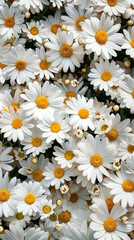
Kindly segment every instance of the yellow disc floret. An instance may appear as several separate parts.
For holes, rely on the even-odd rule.
[[[82,31],[82,29],[80,25],[79,24],[80,22],[84,22],[85,20],[85,18],[81,16],[77,18],[75,22],[75,28],[76,26],[77,30]]]
[[[78,201],[78,195],[76,193],[72,193],[74,194],[71,194],[70,201],[74,203]]]
[[[118,137],[118,133],[115,129],[111,129],[107,134],[106,132],[106,135],[109,140],[110,142],[111,140],[111,142],[116,140]]]
[[[49,103],[48,99],[44,96],[41,96],[35,99],[37,100],[35,101],[38,108],[44,109],[48,107]]]
[[[42,142],[42,140],[40,138],[36,137],[37,138],[33,138],[32,143],[32,144],[34,147],[38,147],[41,146]]]
[[[10,192],[8,190],[4,189],[3,189],[1,190],[0,191],[0,200],[1,202],[5,202],[9,200],[8,199],[10,198]]]
[[[51,33],[52,31],[55,35],[57,32],[59,27],[60,29],[61,25],[57,24],[55,24],[51,26]]]
[[[25,197],[24,199],[26,203],[30,205],[33,204],[36,200],[36,198],[34,194],[30,193],[28,193]]]
[[[26,67],[26,63],[22,60],[18,60],[16,63],[16,69],[19,71],[21,71],[25,69]]]
[[[134,182],[130,180],[125,180],[124,182],[123,180],[122,187],[125,192],[133,192],[134,190]]]
[[[33,179],[38,182],[41,182],[44,177],[42,174],[43,174],[43,171],[39,169],[36,169],[33,173]]]
[[[116,6],[117,4],[117,0],[108,0],[108,5],[112,7]]]
[[[16,219],[19,220],[20,220],[24,219],[24,215],[21,213],[17,213],[16,215]]]
[[[89,111],[86,109],[80,109],[78,112],[79,117],[83,119],[89,118],[88,117],[89,115]]]
[[[106,204],[109,211],[110,213],[112,209],[114,205],[114,204],[112,200],[112,199],[107,198],[105,201]]]
[[[108,35],[105,31],[101,30],[100,29],[97,33],[96,31],[95,37],[96,41],[100,44],[105,44],[106,43],[108,39]]]
[[[37,35],[39,31],[38,30],[36,27],[32,27],[34,28],[31,28],[30,33],[33,35]]]
[[[21,128],[23,124],[21,119],[17,118],[13,120],[12,123],[13,128],[16,129]]]
[[[57,178],[62,178],[64,175],[64,169],[60,168],[56,168],[54,171],[54,176]]]
[[[61,127],[59,123],[53,123],[50,128],[52,132],[56,133],[60,131]]]
[[[130,154],[131,152],[131,155],[134,151],[134,145],[128,145],[127,149]]]
[[[114,219],[110,218],[106,219],[104,222],[104,226],[105,230],[109,232],[113,232],[116,228],[116,221]]]
[[[109,126],[105,124],[105,126],[104,124],[101,128],[101,131],[106,131],[108,127]]]
[[[70,91],[66,93],[66,97],[75,97],[77,95],[72,91]]]
[[[112,76],[110,72],[106,71],[102,73],[101,78],[102,80],[107,82],[108,81],[110,80]]]
[[[71,213],[66,210],[67,211],[62,211],[59,215],[59,221],[63,222],[61,223],[66,223],[70,221],[71,217]]]
[[[45,205],[43,208],[43,212],[47,214],[48,213],[51,211],[51,207],[49,205]]]
[[[66,151],[66,154],[65,152],[64,156],[66,159],[67,160],[72,160],[74,156],[74,155],[73,151]]]
[[[60,51],[61,56],[66,57],[71,57],[73,52],[73,50],[71,46],[67,44],[65,44],[61,46]]]
[[[12,28],[14,26],[15,22],[15,20],[13,18],[9,17],[8,16],[5,20],[5,26],[9,28]]]
[[[47,70],[49,67],[50,63],[48,61],[44,60],[42,60],[39,65],[42,70]]]
[[[95,167],[100,167],[98,166],[102,165],[102,157],[98,154],[94,154],[96,155],[91,156],[90,161],[91,165]]]

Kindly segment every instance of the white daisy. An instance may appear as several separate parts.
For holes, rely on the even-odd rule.
[[[62,7],[62,4],[64,0],[50,0],[51,4],[52,2],[53,7],[57,7],[58,8]]]
[[[63,69],[64,72],[66,72],[70,69],[71,73],[75,71],[75,67],[80,67],[80,63],[84,62],[83,61],[84,55],[83,47],[81,46],[77,43],[73,43],[74,38],[72,33],[68,34],[67,32],[63,31],[60,30],[62,29],[58,29],[57,34],[54,36],[50,36],[50,42],[47,42],[46,45],[50,50],[48,52],[48,61],[52,62],[52,66],[54,67],[58,67],[59,69]]]
[[[104,12],[101,16],[100,21],[99,19],[95,17],[91,17],[91,20],[85,20],[85,21],[82,25],[83,35],[86,46],[86,48],[87,52],[91,53],[92,52],[96,53],[97,57],[101,55],[104,59],[108,59],[112,56],[116,57],[117,55],[116,51],[120,51],[121,49],[120,45],[122,44],[123,35],[119,33],[116,32],[118,32],[120,28],[120,24],[118,24],[114,25],[114,20],[108,16],[107,18]]]
[[[20,106],[20,91],[18,87],[17,90],[15,92],[13,98],[12,96],[8,90],[5,90],[3,94],[1,92],[0,96],[0,100],[2,105],[2,109],[0,110],[8,111],[8,113],[11,106],[14,109],[15,113],[19,110]]]
[[[7,171],[10,171],[14,168],[8,164],[12,163],[14,160],[13,158],[10,154],[9,156],[10,151],[11,153],[12,147],[6,147],[5,150],[2,146],[2,142],[0,140],[0,169],[3,169]]]
[[[23,228],[24,228],[26,227],[26,223],[30,223],[30,217],[27,215],[24,216],[22,213],[15,212],[15,215],[7,218],[5,218],[3,219],[9,223],[9,228],[12,228],[13,225],[13,227],[17,225],[18,225],[22,227]]]
[[[47,0],[16,0],[13,2],[13,6],[15,6],[16,8],[16,6],[20,8],[21,12],[22,11],[28,12],[29,10],[34,14],[36,12],[38,13],[43,10],[44,3],[45,5],[49,5],[49,1]]]
[[[134,157],[134,134],[129,135],[131,136],[125,136],[127,137],[123,139],[118,146],[118,152],[119,150],[118,154],[119,156],[123,161],[129,158],[130,159],[132,157]]]
[[[114,162],[115,154],[114,150],[108,145],[108,142],[106,138],[105,139],[101,141],[99,136],[96,136],[95,139],[92,135],[88,134],[86,139],[78,143],[78,147],[74,152],[75,156],[76,154],[75,160],[77,164],[78,162],[78,170],[83,171],[83,176],[87,176],[87,179],[92,181],[91,182],[94,184],[96,180],[96,179],[100,182],[102,182],[103,178],[103,173],[105,176],[109,176],[109,171],[108,173],[107,169],[112,169],[112,163]],[[105,152],[104,150],[105,148]]]
[[[96,130],[95,128],[95,134],[97,134],[101,135],[105,134],[110,131],[112,123],[111,118],[110,120],[110,116],[108,119],[103,119],[105,120],[101,119],[100,120],[96,122],[95,126]]]
[[[98,7],[96,11],[100,12],[104,11],[102,12],[107,13],[111,16],[113,15],[117,16],[124,13],[126,9],[129,5],[128,1],[124,0],[101,0],[97,1],[97,3]]]
[[[13,151],[15,155],[15,160],[21,161],[22,160],[26,158],[27,157],[24,151],[21,150],[21,148],[17,148],[19,149],[14,149]]]
[[[12,47],[10,52],[2,59],[2,63],[6,64],[8,66],[3,69],[4,74],[5,73],[6,73],[8,78],[10,78],[11,83],[15,81],[16,80],[18,84],[22,84],[26,82],[29,82],[30,79],[35,79],[35,75],[39,73],[39,66],[38,68],[39,61],[37,58],[37,56],[32,49],[25,50],[21,45],[19,45],[15,47]]]
[[[130,56],[132,58],[134,58],[134,26],[130,27],[129,26],[127,30],[125,29],[124,28],[123,32],[125,36],[124,44],[122,45],[122,49],[126,49],[126,54]]]
[[[64,106],[63,102],[64,100],[64,99],[61,95],[61,91],[58,87],[53,84],[49,84],[48,80],[44,83],[42,87],[41,87],[39,83],[35,81],[36,82],[30,83],[29,84],[29,90],[25,89],[25,94],[21,94],[21,96],[26,102],[21,105],[21,106],[28,116],[32,114],[35,119],[41,119],[44,117],[46,117],[46,113],[52,112],[57,109],[58,110],[62,110]]]
[[[98,120],[105,120],[109,119],[109,115],[110,117],[109,113],[111,112],[112,108],[111,106],[108,106],[103,103],[104,102],[99,102],[95,96],[93,104],[94,114],[93,112],[94,116],[94,121],[97,121],[96,123],[98,124]]]
[[[93,115],[93,99],[89,99],[88,102],[84,96],[82,96],[78,95],[77,98],[72,98],[72,100],[66,102],[67,108],[66,107],[65,112],[71,115],[70,117],[69,124],[73,126],[74,129],[77,129],[79,126],[79,128],[85,130],[83,131],[87,131],[88,127],[92,130],[94,130]]]
[[[90,81],[91,85],[93,85],[95,90],[100,89],[98,90],[103,90],[103,88],[106,92],[109,88],[109,87],[118,86],[118,81],[120,81],[124,79],[125,77],[124,71],[113,61],[111,63],[107,60],[103,61],[101,58],[100,63],[95,63],[95,68],[92,68],[90,73],[88,75],[88,80]]]
[[[14,189],[14,197],[16,204],[17,211],[23,213],[21,214],[26,215],[28,214],[29,216],[34,215],[38,212],[40,204],[40,202],[43,197],[43,193],[45,192],[42,188],[38,182],[28,182],[28,183],[24,181],[25,182],[19,183],[18,183]]]
[[[50,216],[50,215],[54,213],[54,209],[56,208],[56,204],[52,204],[52,200],[50,199],[51,200],[43,199],[42,199],[40,203],[39,211],[40,219],[44,221],[46,221],[44,220]]]
[[[24,140],[24,135],[31,135],[32,133],[29,129],[33,127],[33,124],[30,123],[31,118],[26,118],[24,111],[21,110],[19,113],[15,113],[15,112],[11,106],[10,108],[10,113],[3,111],[3,112],[2,116],[0,120],[0,124],[1,132],[4,133],[4,137],[8,139],[8,141],[13,140],[15,142],[16,142],[18,138],[20,141]]]

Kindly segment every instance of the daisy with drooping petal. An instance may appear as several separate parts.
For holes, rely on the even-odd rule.
[[[93,115],[93,99],[89,99],[88,102],[84,96],[82,96],[78,95],[77,98],[72,98],[72,100],[66,102],[67,106],[67,109],[66,107],[65,112],[71,115],[70,118],[69,124],[73,126],[74,129],[77,129],[79,126],[79,128],[85,130],[83,131],[87,131],[88,127],[92,130],[94,130]]]
[[[39,211],[40,217],[40,219],[45,221],[46,217],[47,218],[54,213],[54,209],[56,208],[56,204],[52,204],[52,200],[50,199],[51,200],[43,199],[42,199],[40,203]]]
[[[123,161],[129,158],[130,159],[132,157],[134,157],[134,134],[130,134],[132,135],[128,136],[122,140],[121,141],[119,145],[118,146],[118,152],[119,150],[118,154],[119,156]]]
[[[7,65],[3,70],[4,73],[6,73],[8,78],[10,78],[11,83],[15,81],[16,80],[18,84],[22,84],[31,80],[29,79],[35,79],[35,75],[39,73],[39,66],[38,68],[39,61],[37,58],[37,56],[32,49],[25,50],[25,48],[19,44],[18,46],[14,47],[12,47],[10,52],[3,57],[2,62],[3,63]]]
[[[86,46],[86,50],[90,53],[93,52],[98,56],[100,56],[105,59],[110,59],[112,55],[113,56],[115,57],[117,56],[117,52],[115,51],[120,51],[121,49],[122,48],[118,45],[121,45],[123,41],[123,35],[119,33],[116,32],[118,32],[120,28],[120,24],[118,24],[114,25],[114,20],[112,19],[108,16],[107,18],[104,12],[101,16],[100,21],[99,19],[95,17],[91,17],[91,19],[89,20],[87,19],[82,25],[83,35]]]
[[[84,55],[83,47],[78,44],[73,42],[74,38],[72,33],[68,34],[67,32],[63,31],[63,33],[61,29],[58,29],[57,34],[54,36],[50,36],[50,42],[47,42],[46,45],[50,50],[46,53],[48,53],[48,61],[52,62],[52,66],[54,67],[58,67],[59,71],[61,69],[63,69],[64,72],[66,72],[70,69],[71,73],[75,71],[75,67],[80,67],[80,63],[84,62],[83,61]]]
[[[134,58],[134,26],[130,27],[129,26],[127,30],[125,29],[123,30],[124,36],[125,34],[124,44],[122,45],[122,49],[126,49],[126,54],[130,56],[132,58]]]
[[[32,133],[29,129],[33,127],[33,124],[30,123],[31,118],[26,118],[24,111],[22,109],[19,113],[15,113],[14,109],[11,106],[10,108],[10,113],[3,111],[3,112],[2,116],[0,120],[0,124],[1,132],[4,133],[4,137],[8,139],[8,141],[13,140],[15,142],[16,142],[18,138],[21,141],[25,140],[24,139],[24,135],[31,135]]]
[[[125,77],[124,71],[113,61],[111,63],[107,60],[103,61],[101,58],[100,63],[95,63],[95,68],[92,68],[91,71],[88,75],[88,79],[92,85],[93,85],[95,90],[100,89],[98,90],[103,90],[103,88],[106,92],[109,88],[109,87],[118,86],[118,81],[120,81],[124,79]]]
[[[128,1],[124,0],[98,0],[97,3],[98,7],[96,11],[101,12],[103,11],[105,13],[109,13],[107,14],[111,16],[113,15],[117,16],[121,14],[125,14],[124,13],[126,9],[129,5]]]
[[[12,147],[6,147],[6,149],[2,148],[2,143],[0,140],[0,169],[3,169],[7,171],[10,171],[14,168],[8,164],[12,163],[14,160],[13,158],[10,154],[9,156],[10,151],[11,153]]]
[[[107,169],[112,169],[112,163],[114,162],[115,154],[115,153],[111,147],[109,146],[106,137],[105,139],[101,141],[99,136],[96,136],[95,139],[92,135],[88,134],[86,139],[78,143],[78,146],[74,153],[76,155],[75,160],[77,164],[78,162],[78,170],[82,171],[83,176],[86,176],[88,180],[92,180],[90,181],[94,184],[96,180],[96,179],[100,182],[102,182],[103,178],[103,173],[105,176],[109,176],[109,173]],[[105,148],[105,152],[104,150]]]
[[[35,119],[43,119],[43,117],[46,117],[46,113],[50,112],[51,111],[52,112],[57,109],[58,110],[62,110],[64,106],[64,102],[63,104],[64,99],[61,95],[61,91],[58,87],[53,84],[49,84],[48,80],[44,83],[42,87],[41,87],[39,83],[35,81],[36,82],[30,83],[29,84],[29,89],[27,90],[26,88],[25,93],[26,94],[21,94],[21,97],[27,102],[24,102],[21,106],[28,116],[31,116],[32,114]]]

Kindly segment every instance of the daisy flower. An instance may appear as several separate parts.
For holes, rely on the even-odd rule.
[[[52,62],[52,66],[54,67],[58,67],[58,69],[63,69],[64,72],[66,72],[70,69],[71,73],[75,71],[75,67],[80,67],[80,63],[83,63],[84,54],[83,47],[78,44],[79,43],[73,43],[74,38],[72,33],[68,34],[68,33],[64,31],[62,33],[61,29],[58,29],[57,34],[54,36],[50,36],[50,42],[47,42],[46,45],[50,50],[48,52],[48,61]]]
[[[110,115],[108,114],[111,112],[112,108],[111,106],[109,107],[102,102],[99,102],[95,96],[93,104],[94,113],[93,111],[94,116],[94,120],[95,122],[96,120],[98,125],[98,120],[107,120],[107,117],[108,119]]]
[[[12,107],[14,109],[15,113],[19,110],[20,106],[20,90],[18,87],[17,90],[15,92],[13,98],[11,94],[8,90],[5,90],[3,94],[1,92],[0,96],[0,100],[2,105],[2,110],[10,112],[9,111],[10,107]]]
[[[126,228],[128,227],[121,223],[120,218],[123,215],[127,212],[127,210],[120,207],[119,204],[115,205],[112,209],[110,213],[109,212],[107,208],[106,204],[102,204],[100,209],[97,209],[96,213],[90,215],[92,221],[90,224],[91,229],[95,232],[94,234],[94,238],[97,239],[102,239],[107,240],[111,239],[112,240],[116,239],[121,240],[119,239],[126,240],[130,240],[130,238],[128,236],[127,232],[131,231]]]
[[[126,167],[124,162],[122,162],[121,167],[121,173],[120,171],[116,171],[116,175],[114,174],[112,174],[108,177],[110,178],[105,178],[103,183],[107,188],[111,189],[110,192],[111,195],[114,195],[113,200],[114,203],[116,204],[121,201],[121,205],[123,209],[124,208],[128,206],[133,207],[134,205],[134,178],[133,174],[131,174],[127,173],[127,167]]]
[[[49,5],[49,1],[47,0],[16,0],[13,2],[13,6],[17,7],[15,6],[19,7],[20,10],[25,12],[29,12],[29,9],[33,14],[37,12],[38,13],[43,10],[44,3],[45,5]]]
[[[131,136],[125,136],[127,137],[123,139],[118,146],[118,154],[119,156],[123,161],[129,158],[130,159],[132,157],[134,157],[134,134],[129,135]]]
[[[14,197],[16,204],[17,211],[20,213],[20,212],[24,215],[30,215],[28,216],[34,215],[38,212],[40,204],[40,202],[43,197],[43,193],[45,192],[42,188],[38,182],[28,182],[28,183],[24,181],[25,182],[19,183],[18,183],[14,189]]]
[[[77,164],[78,162],[78,169],[79,171],[83,171],[83,176],[86,176],[88,180],[92,180],[90,181],[94,184],[96,180],[96,179],[100,182],[104,181],[103,180],[103,173],[105,176],[109,176],[109,172],[105,169],[112,169],[112,164],[114,161],[115,156],[115,152],[113,150],[108,144],[108,142],[106,138],[105,139],[101,141],[99,136],[96,136],[95,139],[92,135],[88,134],[86,139],[78,143],[78,146],[74,153],[76,155],[75,160]],[[104,150],[105,148],[105,152]]]
[[[126,9],[129,5],[128,1],[124,0],[101,0],[97,1],[97,3],[98,7],[96,11],[100,12],[104,11],[103,12],[107,14],[108,12],[108,15],[113,16],[111,15],[119,16],[120,14],[124,14],[124,13]]]
[[[44,25],[46,29],[46,36],[50,36],[57,33],[58,29],[61,28],[62,24],[63,26],[63,21],[61,19],[61,10],[57,10],[54,15],[55,16],[49,15],[48,16],[45,22],[44,21]]]
[[[43,115],[46,119],[46,113],[47,115],[50,111],[52,112],[57,109],[58,110],[62,110],[64,106],[64,102],[63,104],[64,99],[61,95],[61,91],[58,87],[53,84],[49,84],[48,80],[44,83],[42,87],[41,87],[39,83],[35,81],[36,82],[30,83],[29,84],[29,89],[27,90],[26,88],[25,93],[26,94],[21,94],[21,97],[27,102],[24,102],[21,106],[24,111],[26,111],[26,114],[29,116],[34,115],[32,116],[36,119],[43,119]]]
[[[26,34],[28,38],[38,42],[41,43],[42,43],[43,39],[46,38],[45,32],[45,28],[44,28],[43,24],[39,23],[41,22],[36,22],[32,20],[30,23],[26,23],[26,25],[23,25],[22,30],[25,34],[26,32]]]
[[[110,59],[112,55],[113,56],[116,57],[117,55],[116,51],[120,51],[121,49],[120,45],[122,44],[123,35],[119,33],[116,32],[118,32],[120,28],[120,24],[115,24],[114,26],[114,20],[108,16],[107,18],[104,12],[101,16],[100,21],[99,19],[95,17],[91,17],[91,19],[90,20],[86,19],[82,26],[84,40],[86,45],[85,45],[87,52],[91,53],[92,52],[96,53],[97,56],[100,56],[105,59]]]
[[[48,144],[53,142],[55,139],[58,143],[62,144],[63,142],[63,140],[69,139],[69,137],[68,133],[71,129],[71,128],[68,124],[68,118],[66,117],[65,119],[64,114],[65,113],[59,113],[58,111],[54,111],[52,115],[49,114],[46,119],[46,116],[44,116],[43,120],[39,120],[37,126],[42,132],[43,132],[42,137],[46,139],[46,143]]]
[[[14,160],[13,158],[10,154],[9,156],[10,151],[11,153],[12,147],[6,147],[5,150],[2,146],[2,142],[0,140],[0,169],[3,169],[7,171],[10,171],[14,168],[8,164],[12,163]]]
[[[0,124],[1,132],[4,133],[4,137],[7,138],[8,141],[13,140],[15,142],[16,142],[18,138],[21,141],[25,140],[24,139],[24,135],[31,135],[32,133],[29,129],[33,127],[33,124],[30,123],[31,118],[26,118],[24,111],[22,109],[19,113],[15,113],[15,112],[11,106],[10,108],[10,113],[3,111],[3,112],[2,116],[0,120]]]
[[[39,211],[40,219],[44,221],[45,221],[46,217],[47,218],[54,213],[54,209],[56,208],[56,204],[52,204],[52,200],[50,199],[51,200],[43,199],[42,199],[40,203]]]
[[[39,69],[40,67],[39,79],[41,79],[41,80],[45,77],[48,81],[50,78],[54,78],[54,74],[52,73],[57,73],[59,71],[58,68],[56,68],[52,67],[52,63],[47,61],[47,53],[45,51],[44,47],[39,48],[41,49],[36,48],[36,55],[37,53],[39,60],[40,58]]]
[[[99,89],[100,91],[104,89],[106,91],[110,88],[108,87],[118,86],[118,81],[120,81],[124,79],[125,77],[124,71],[113,61],[111,63],[107,60],[103,61],[101,58],[100,63],[95,63],[95,68],[92,68],[90,73],[88,75],[88,80],[90,81],[91,85],[93,85],[95,90]]]
[[[35,79],[35,75],[39,73],[39,66],[38,68],[39,61],[37,58],[37,56],[32,49],[25,50],[25,48],[19,44],[18,46],[14,47],[12,47],[10,52],[2,59],[2,63],[6,64],[8,66],[3,69],[3,71],[6,75],[7,73],[7,77],[10,78],[11,83],[15,81],[16,80],[18,84],[22,84],[31,80],[29,79]]]
[[[51,2],[53,7],[56,7],[60,9],[61,6],[62,8],[62,4],[64,0],[50,0],[50,2]]]
[[[24,16],[20,11],[20,10],[12,6],[9,8],[7,4],[4,4],[0,9],[0,28],[1,42],[5,42],[7,39],[11,39],[12,35],[16,37],[16,38],[20,38],[19,37],[18,33],[19,34],[21,33],[22,25],[24,21]]]
[[[9,223],[9,228],[12,228],[13,225],[13,227],[18,225],[23,228],[27,227],[26,226],[26,223],[30,223],[30,219],[31,220],[29,216],[27,215],[24,216],[22,213],[15,212],[15,215],[13,216],[7,217],[9,218],[5,218],[3,219]]]
[[[54,161],[51,162],[53,163],[48,162],[45,168],[45,170],[43,174],[44,178],[43,180],[43,184],[48,187],[53,186],[55,186],[55,189],[59,189],[60,188],[60,184],[64,184],[66,180],[67,181],[70,181],[71,179],[70,177],[72,176],[72,172],[69,170],[65,168],[64,169]]]
[[[97,134],[101,135],[105,134],[110,131],[112,123],[111,118],[110,120],[110,116],[108,119],[103,119],[105,120],[101,119],[100,120],[96,122],[95,127],[95,134]]]
[[[19,149],[15,149],[13,150],[15,155],[15,160],[20,161],[26,158],[27,157],[24,151],[21,150],[21,148],[17,148]]]
[[[9,182],[9,176],[7,171],[3,177],[2,172],[0,168],[0,216],[1,218],[4,214],[5,217],[13,216],[15,212],[15,209],[16,205],[15,207],[14,196],[13,192],[16,182],[16,177],[12,178]]]
[[[66,102],[67,108],[66,107],[65,112],[71,115],[70,117],[69,124],[73,126],[74,129],[77,129],[79,126],[79,128],[85,130],[83,131],[87,131],[88,127],[92,130],[94,130],[93,115],[93,99],[89,99],[88,102],[84,96],[79,96],[78,94],[77,98],[72,98],[72,100]]]
[[[123,30],[124,36],[125,34],[124,44],[122,45],[122,49],[126,49],[126,54],[130,56],[132,58],[134,58],[134,26],[130,27],[129,26],[127,30],[125,29]]]

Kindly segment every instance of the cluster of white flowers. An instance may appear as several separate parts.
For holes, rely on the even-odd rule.
[[[127,240],[134,239],[134,101],[134,0],[129,0],[0,0],[0,240]]]

